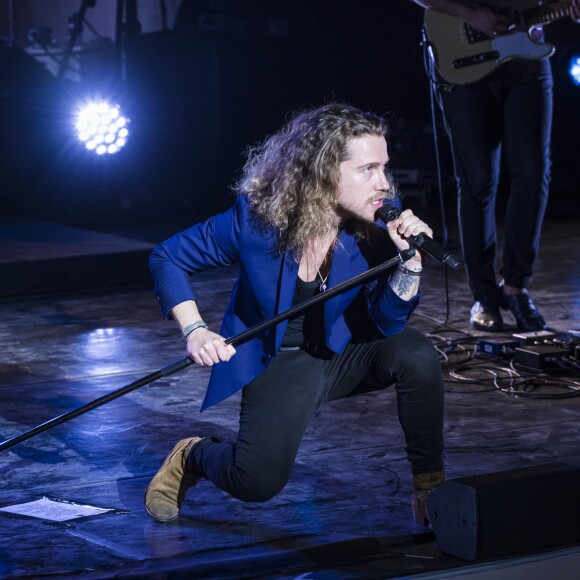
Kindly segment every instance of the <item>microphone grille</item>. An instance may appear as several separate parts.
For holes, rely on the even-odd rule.
[[[386,223],[395,219],[400,216],[400,210],[388,203],[386,203],[380,208],[379,208],[375,214],[375,218],[380,220]]]

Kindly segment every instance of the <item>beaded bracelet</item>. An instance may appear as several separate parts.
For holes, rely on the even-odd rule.
[[[398,267],[404,275],[405,274],[406,274],[414,276],[420,276],[423,271],[423,267],[419,270],[414,271],[407,268],[401,264],[399,264]]]
[[[208,328],[208,325],[201,319],[185,326],[182,332],[182,337],[185,342],[188,338],[197,328]]]

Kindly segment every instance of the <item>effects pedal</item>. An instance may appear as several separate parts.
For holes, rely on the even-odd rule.
[[[477,356],[485,358],[489,358],[508,359],[513,357],[515,353],[515,349],[521,345],[518,339],[503,337],[505,338],[482,338],[480,339],[477,351]]]
[[[530,345],[534,345],[545,344],[552,341],[555,337],[555,333],[550,331],[540,330],[541,331],[524,332],[520,333],[516,333],[511,336],[519,342],[518,346],[522,347]]]
[[[550,344],[538,344],[516,348],[513,362],[535,370],[542,370],[551,368],[557,365],[562,357],[570,352],[567,348]]]

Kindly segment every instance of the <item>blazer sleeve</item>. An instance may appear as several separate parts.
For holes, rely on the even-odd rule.
[[[420,292],[409,301],[403,300],[394,292],[389,283],[391,275],[387,273],[367,284],[364,290],[367,302],[368,315],[383,336],[391,336],[403,330],[409,321],[410,316],[419,304],[421,296]],[[385,231],[380,233],[384,239],[382,243],[376,244],[380,249],[374,257],[372,265],[385,261],[396,255],[392,244]],[[382,224],[380,229],[384,230]]]
[[[372,289],[367,289],[367,302],[370,316],[380,333],[384,336],[391,336],[403,330],[406,326],[412,313],[418,307],[421,296],[420,292],[408,301],[401,299],[392,289],[389,283],[390,276],[376,283]]]
[[[157,246],[150,255],[149,264],[154,283],[154,293],[160,305],[164,317],[168,317],[171,310],[176,305],[188,300],[196,300],[188,278],[193,274],[215,268],[230,265],[238,261],[243,224],[247,216],[247,203],[241,195],[229,210],[213,217],[171,237]]]

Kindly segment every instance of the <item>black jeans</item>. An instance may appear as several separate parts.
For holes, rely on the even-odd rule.
[[[533,272],[539,249],[541,228],[547,202],[550,172],[550,134],[552,118],[552,76],[549,62],[515,60],[504,64],[487,78],[468,85],[454,85],[448,90],[440,90],[439,94],[451,143],[458,191],[458,214],[461,240],[468,278],[475,300],[494,303],[500,300],[495,273],[497,234],[495,214],[502,146],[510,177],[510,191],[505,217],[503,263],[500,272],[508,285],[523,288],[527,287]]]
[[[299,446],[309,422],[322,404],[352,394],[362,385],[384,388],[395,382],[399,418],[406,439],[408,456],[414,473],[435,472],[443,469],[443,384],[439,359],[430,341],[416,330],[408,328],[397,335],[366,343],[348,345],[344,352],[327,359],[315,357],[304,350],[280,352],[266,371],[243,389],[240,413],[240,424],[237,443],[221,442],[207,437],[193,448],[188,467],[233,496],[244,501],[266,501],[281,491],[289,479]]]

